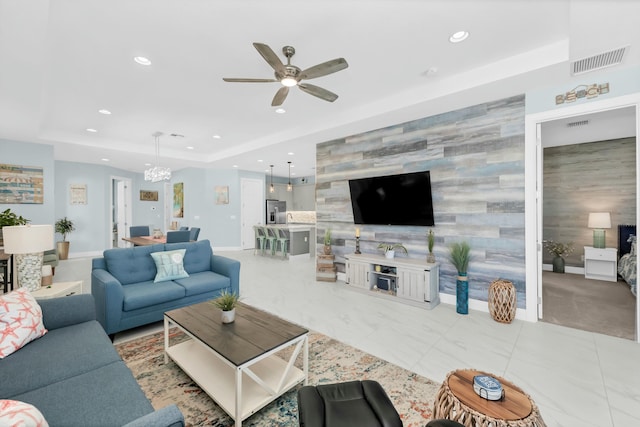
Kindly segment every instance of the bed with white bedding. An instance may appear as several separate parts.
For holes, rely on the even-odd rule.
[[[618,252],[621,256],[618,262],[618,273],[630,287],[632,293],[636,296],[637,290],[637,256],[636,233],[636,225],[618,225],[618,238],[619,236]]]

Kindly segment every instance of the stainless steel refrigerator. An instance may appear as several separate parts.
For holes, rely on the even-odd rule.
[[[286,224],[286,202],[282,201],[267,199],[266,202],[266,224]]]

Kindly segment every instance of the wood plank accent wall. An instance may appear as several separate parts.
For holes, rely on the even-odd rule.
[[[565,243],[574,241],[574,252],[565,259],[566,265],[583,267],[584,246],[593,246],[593,230],[587,228],[588,214],[592,212],[611,212],[612,229],[606,230],[606,247],[618,247],[617,224],[635,224],[636,212],[636,137],[629,138],[545,148],[543,164],[543,238]],[[552,256],[545,250],[543,256],[543,263],[551,264]]]
[[[455,295],[456,271],[448,259],[448,246],[455,241],[467,240],[472,248],[472,258],[469,269],[470,298],[487,301],[489,284],[499,277],[513,282],[517,290],[519,308],[525,305],[524,164],[525,95],[511,97],[319,144],[316,150],[317,253],[321,250],[325,228],[331,228],[333,239],[332,246],[340,269],[344,272],[344,255],[355,251],[355,231],[348,183],[348,179],[430,170],[431,176],[436,238],[434,252],[440,265],[440,292]],[[386,226],[361,225],[361,253],[380,253],[376,247],[380,242],[403,243],[410,253],[395,255],[426,260],[428,227]]]

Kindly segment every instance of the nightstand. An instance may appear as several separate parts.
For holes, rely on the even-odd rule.
[[[584,246],[584,268],[585,278],[592,279],[617,282],[617,248],[596,248],[589,246]]]
[[[32,296],[37,299],[46,299],[73,295],[82,293],[82,289],[83,281],[71,281],[69,282],[56,282],[51,285],[42,287],[36,291],[31,292]]]

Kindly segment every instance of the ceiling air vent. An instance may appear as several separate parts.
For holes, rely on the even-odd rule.
[[[573,75],[581,74],[616,65],[621,63],[629,47],[628,45],[627,46],[575,61],[571,62],[571,71]]]
[[[568,124],[566,126],[570,128],[581,126],[588,125],[589,121],[587,120],[582,120],[578,121],[566,123]]]

